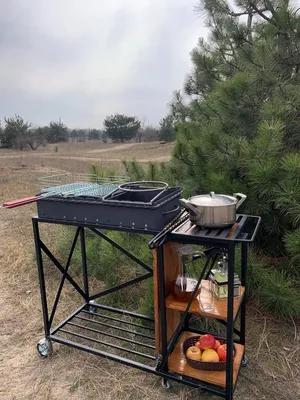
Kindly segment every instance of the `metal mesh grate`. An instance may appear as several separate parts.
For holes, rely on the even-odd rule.
[[[49,193],[65,196],[83,196],[102,197],[107,194],[118,188],[118,184],[103,184],[93,183],[77,182],[71,183],[73,184],[60,185],[47,188],[43,190],[43,193]]]
[[[129,178],[126,176],[113,176],[101,177],[91,174],[62,174],[46,176],[39,179],[42,195],[48,197],[52,195],[54,196],[73,197],[85,196],[96,197],[102,197],[108,194],[117,188],[122,183],[129,182]]]

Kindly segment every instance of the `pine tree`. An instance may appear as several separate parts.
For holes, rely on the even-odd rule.
[[[5,124],[5,128],[2,132],[1,136],[1,140],[3,147],[10,148],[15,147],[21,151],[25,149],[30,141],[31,132],[30,131],[31,124],[18,115],[13,116],[15,117],[4,118]]]
[[[175,140],[176,134],[175,136],[175,131],[173,123],[173,117],[172,115],[168,115],[168,116],[162,119],[159,124],[160,126],[158,138],[160,141],[167,142],[172,142]]]
[[[130,140],[136,136],[141,126],[141,122],[134,117],[128,116],[121,114],[115,114],[105,118],[104,123],[103,121],[104,127],[104,133],[115,142],[122,142]]]
[[[47,139],[48,143],[52,143],[67,142],[69,138],[67,126],[62,123],[60,118],[58,122],[54,121],[50,121],[49,127],[47,131]]]
[[[279,296],[294,299],[296,293],[291,282],[299,281],[300,269],[296,263],[300,258],[300,72],[300,10],[294,10],[287,0],[270,1],[264,0],[236,0],[233,8],[224,0],[204,0],[197,10],[206,14],[210,35],[207,42],[201,39],[192,53],[193,69],[184,86],[184,97],[177,92],[172,107],[173,116],[177,122],[177,138],[172,168],[184,175],[183,183],[188,194],[206,193],[212,190],[221,193],[243,192],[248,196],[241,211],[254,215],[261,215],[263,223],[258,238],[259,251],[268,256],[268,268],[282,269],[276,275],[281,290]],[[274,288],[264,293],[265,304],[279,312],[280,308],[274,299]],[[292,315],[300,313],[300,302],[295,301]],[[287,300],[283,310],[288,313]],[[188,103],[183,102],[182,97],[188,98]],[[278,264],[279,257],[286,261]]]

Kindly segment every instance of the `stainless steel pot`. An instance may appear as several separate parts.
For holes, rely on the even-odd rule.
[[[215,194],[214,192],[210,192],[210,194],[194,196],[188,199],[180,199],[181,204],[190,211],[190,218],[192,222],[198,226],[209,228],[220,228],[230,226],[234,224],[236,220],[236,211],[245,200],[246,199],[246,195],[240,193],[236,193],[231,196],[220,194]]]

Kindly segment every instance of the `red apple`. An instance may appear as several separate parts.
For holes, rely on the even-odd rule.
[[[217,350],[218,354],[220,358],[220,361],[226,361],[227,355],[227,348],[226,344],[224,344],[220,346]],[[233,358],[234,356],[234,350],[233,352]]]
[[[215,345],[215,338],[210,334],[206,334],[201,336],[199,341],[200,343],[200,348],[202,351],[208,349],[213,349]]]
[[[186,352],[186,356],[191,359],[196,360],[201,360],[201,351],[198,347],[194,346],[190,346]]]
[[[217,350],[218,356],[219,354],[220,361],[226,361],[226,357],[227,353],[226,348],[226,343],[225,345],[221,345]]]
[[[200,350],[200,341],[197,341],[195,344],[195,346],[199,348]]]
[[[205,362],[219,362],[219,356],[217,352],[215,350],[211,349],[206,349],[202,354],[202,361]]]
[[[213,348],[213,349],[217,351],[217,350],[221,345],[221,343],[217,340],[215,340],[215,344]]]

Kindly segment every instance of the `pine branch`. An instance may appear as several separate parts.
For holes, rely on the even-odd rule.
[[[174,157],[178,160],[183,162],[185,164],[192,167],[195,167],[195,164],[189,161],[184,157],[183,152],[183,148],[182,143],[178,143],[177,149],[179,152],[179,154],[177,154],[176,150],[174,153]],[[179,150],[178,148],[179,146]]]
[[[204,65],[206,69],[206,70],[213,79],[220,81],[209,69],[206,63],[205,55],[204,54],[203,61]]]
[[[218,111],[217,111],[209,105],[208,101],[206,104],[206,106],[215,114],[216,114],[220,121],[223,126],[224,124],[224,123]]]
[[[212,16],[213,21],[214,23],[214,27],[217,31],[223,41],[225,41],[226,38],[227,40],[226,36],[224,36],[223,32],[219,29],[219,25],[217,20],[216,20],[215,16]],[[234,67],[235,68],[240,70],[240,68],[233,64],[223,56],[227,53],[222,52],[221,48],[219,45],[218,50],[220,53],[225,62]],[[229,56],[233,57],[235,53],[236,54],[235,50],[232,46],[231,42],[229,40],[229,46],[232,53],[233,54]]]
[[[204,112],[199,103],[196,99],[194,103],[195,104],[196,104],[199,111],[207,120],[210,120],[210,116]]]
[[[240,71],[241,71],[241,68],[240,68],[236,65],[231,62],[227,59],[226,58],[224,54],[221,50],[220,48],[219,51],[221,55],[221,56],[225,62],[234,68]]]
[[[252,39],[253,41],[252,34],[252,26],[253,14],[249,12],[248,14],[247,23],[248,40],[248,42],[252,44]]]
[[[259,15],[265,20],[276,27],[277,27],[276,23],[271,19],[264,14],[264,11],[270,11],[266,9],[261,10],[259,9],[258,9],[256,5],[251,1],[249,1],[249,4],[253,9]]]
[[[189,166],[195,167],[195,164],[193,164],[189,162],[185,159],[183,159],[185,158],[181,156],[183,155],[178,156],[175,152],[174,156],[177,160],[181,161],[185,164]]]
[[[268,0],[264,0],[264,3],[266,7],[264,10],[261,10],[262,12],[266,11],[270,11],[274,17],[275,13],[275,11],[273,6],[271,2]]]

